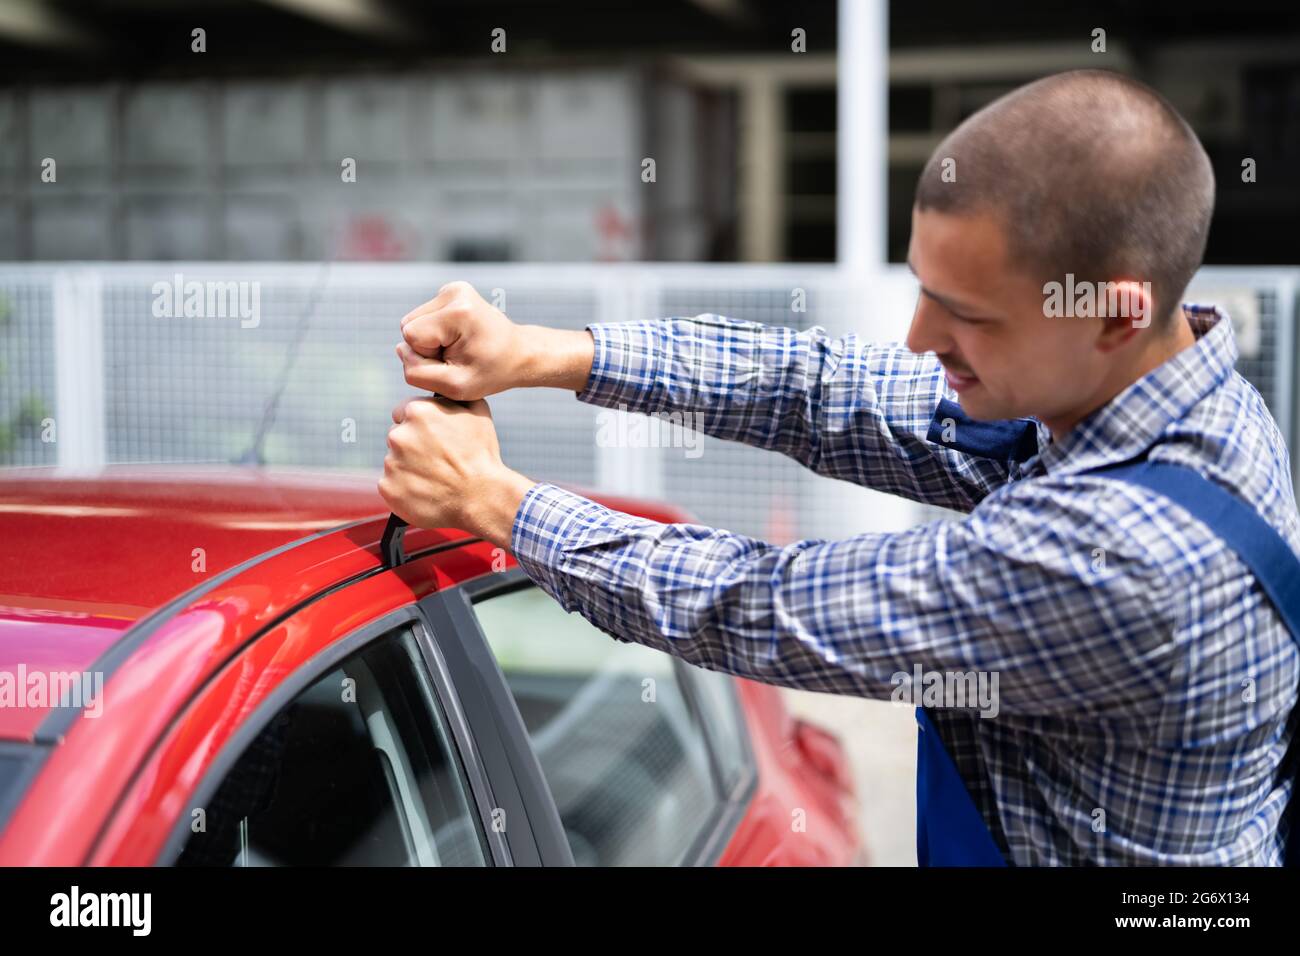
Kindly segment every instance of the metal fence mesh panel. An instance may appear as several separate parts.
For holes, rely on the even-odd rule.
[[[43,422],[55,414],[56,391],[52,289],[49,281],[17,273],[0,273],[0,465],[55,465],[57,458],[56,442],[42,440]]]
[[[689,457],[680,449],[663,449],[664,496],[672,502],[686,502],[705,523],[781,544],[808,537],[833,539],[845,535],[846,520],[842,500],[844,483],[816,475],[784,455],[705,437],[699,457]],[[853,317],[829,276],[801,277],[795,274],[784,284],[761,279],[748,287],[699,282],[661,287],[654,316],[691,316],[706,312],[773,325],[804,329],[817,324],[834,336],[854,331]],[[794,310],[799,295],[801,311]]]
[[[376,468],[382,460],[393,406],[416,392],[405,385],[395,352],[400,318],[450,278],[399,271],[388,281],[369,281],[352,267],[337,266],[240,273],[219,269],[185,269],[184,281],[224,281],[237,277],[260,283],[260,316],[256,327],[243,328],[238,317],[155,317],[150,283],[138,277],[110,281],[105,291],[105,346],[108,452],[110,462],[229,462],[247,453],[282,375],[285,383],[261,452],[266,464],[329,468]],[[593,410],[551,390],[529,390],[495,396],[490,404],[511,467],[541,479],[590,484],[594,477]],[[589,290],[541,290],[511,284],[508,303],[515,321],[580,328],[595,317]]]
[[[110,462],[231,462],[249,448],[309,295],[310,271],[299,277],[261,284],[261,316],[258,327],[243,329],[237,317],[154,316],[152,283],[144,276],[110,277],[105,289],[105,381],[107,454]],[[349,465],[361,460],[338,442],[328,455],[319,454],[320,432],[329,421],[321,411],[341,396],[332,389],[318,396],[317,411],[304,414],[303,401],[327,369],[345,370],[348,342],[331,319],[331,302],[324,300],[317,318],[317,336],[304,343],[298,366],[294,368],[275,429],[267,439],[267,460],[273,463]],[[363,393],[366,386],[365,363],[358,363],[358,374],[344,389],[349,396]],[[184,279],[228,278],[187,269]]]
[[[1238,322],[1238,343],[1241,352],[1235,368],[1258,389],[1294,449],[1295,340],[1296,278],[1300,270],[1205,268],[1200,271],[1192,283],[1186,299],[1223,304]],[[1243,314],[1234,314],[1234,306]]]
[[[247,454],[280,381],[284,388],[262,450],[267,465],[380,471],[393,405],[414,392],[404,384],[394,351],[400,318],[454,277],[469,280],[486,298],[503,297],[505,310],[515,322],[581,330],[588,323],[711,313],[804,329],[817,324],[836,336],[853,331],[867,339],[897,341],[906,325],[907,277],[891,268],[892,302],[848,282],[833,268],[705,266],[335,265],[95,264],[102,287],[102,354],[56,355],[54,281],[62,266],[0,267],[0,464],[59,465],[58,443],[41,441],[40,422],[57,414],[58,377],[83,375],[89,362],[102,363],[103,449],[108,463],[234,462]],[[815,475],[783,456],[707,437],[694,437],[699,457],[676,445],[634,449],[602,447],[597,438],[601,410],[575,401],[571,392],[527,388],[489,398],[506,463],[532,478],[661,498],[687,509],[704,523],[782,543],[804,537],[836,538],[872,527],[876,508],[858,488]],[[1205,269],[1192,290],[1228,290],[1257,313],[1257,339],[1238,367],[1259,389],[1290,436],[1296,270]],[[156,315],[156,283],[174,283],[178,272],[186,283],[256,283],[260,308],[255,327],[245,327],[239,315],[189,317],[173,302],[173,314]],[[882,311],[901,314],[880,322]]]

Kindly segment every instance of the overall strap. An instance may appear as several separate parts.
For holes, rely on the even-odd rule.
[[[1276,608],[1294,638],[1300,643],[1300,559],[1278,532],[1260,516],[1256,510],[1236,495],[1187,466],[1145,461],[1095,469],[1088,474],[1105,474],[1146,488],[1175,502],[1204,523],[1236,553],[1252,572]]]
[[[1204,523],[1233,550],[1254,575],[1296,641],[1300,643],[1300,559],[1277,530],[1265,521],[1253,507],[1231,492],[1187,466],[1153,462],[1143,460],[1095,469],[1088,474],[1105,474],[1146,488],[1175,502]],[[1300,782],[1299,778],[1295,783],[1288,811],[1290,826],[1284,860],[1286,866],[1300,866]],[[1286,761],[1295,762],[1300,744],[1294,739]]]
[[[917,707],[918,739],[917,762],[917,859],[920,867],[1006,867],[1007,863],[941,739],[938,730],[923,707]]]

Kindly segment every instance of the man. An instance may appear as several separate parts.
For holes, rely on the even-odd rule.
[[[785,686],[890,699],[902,673],[996,676],[996,717],[945,702],[922,713],[922,788],[957,798],[927,819],[956,820],[967,811],[976,834],[934,836],[931,842],[983,841],[994,859],[1019,864],[1279,864],[1293,779],[1284,759],[1291,739],[1300,655],[1276,604],[1221,532],[1166,496],[1095,469],[1142,459],[1174,469],[1252,513],[1292,566],[1300,536],[1286,447],[1259,394],[1233,370],[1236,348],[1229,320],[1217,309],[1179,304],[1204,252],[1215,192],[1211,166],[1195,135],[1167,102],[1142,84],[1105,71],[1073,71],[1027,85],[972,116],[940,144],[918,182],[908,261],[922,288],[905,349],[705,315],[563,331],[514,324],[459,282],[403,318],[400,354],[408,383],[443,396],[398,407],[380,491],[397,514],[420,526],[459,526],[512,551],[529,576],[558,601],[618,639],[640,642],[704,667]],[[665,525],[624,515],[503,466],[484,396],[524,385],[572,389],[582,401],[646,412],[696,412],[708,434],[784,453],[819,473],[968,513],[967,520],[781,547],[701,525]]]

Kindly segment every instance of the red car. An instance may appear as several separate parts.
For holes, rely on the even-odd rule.
[[[380,547],[387,520],[371,479],[188,467],[116,468],[83,480],[33,468],[0,473],[0,865],[757,865],[832,865],[864,862],[847,763],[835,738],[788,715],[777,689],[692,667],[639,645],[611,639],[534,587],[508,554],[460,531],[410,529],[385,561]],[[681,512],[599,495],[611,507],[659,520],[688,520]]]

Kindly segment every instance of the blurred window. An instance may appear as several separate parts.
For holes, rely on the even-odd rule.
[[[486,862],[477,816],[471,809],[466,782],[412,631],[405,627],[379,639],[344,660],[281,709],[245,750],[205,808],[205,832],[191,835],[177,863],[181,865],[257,866],[300,865],[483,866]]]
[[[737,694],[736,679],[727,674],[687,665],[685,671],[701,711],[702,722],[709,736],[718,762],[721,781],[725,793],[730,794],[746,778],[750,760],[747,742],[748,732]]]
[[[486,597],[474,605],[479,621],[510,687],[552,792],[577,865],[680,865],[695,841],[712,823],[720,802],[711,778],[708,747],[696,716],[688,704],[671,656],[630,642],[616,642],[577,614],[568,614],[542,590],[529,586]]]
[[[21,796],[14,793],[19,785],[21,773],[24,769],[24,762],[17,756],[0,755],[0,809],[4,808],[8,799]],[[3,816],[0,816],[0,825],[3,825]]]

